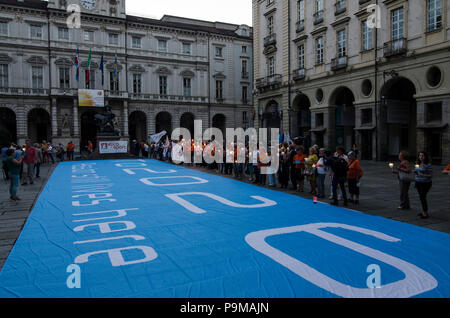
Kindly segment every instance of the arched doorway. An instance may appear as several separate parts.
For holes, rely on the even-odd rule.
[[[355,134],[355,109],[354,105],[355,99],[354,95],[351,90],[346,87],[341,87],[336,89],[332,95],[330,101],[330,105],[335,105],[335,137],[334,142],[336,147],[340,146],[344,147],[347,151],[351,150],[352,146],[356,141]]]
[[[43,109],[32,109],[28,114],[28,137],[33,143],[37,142],[39,143],[44,140],[48,141],[51,136],[51,122],[49,113]]]
[[[170,113],[166,112],[161,112],[157,114],[156,119],[156,133],[159,133],[163,131],[166,131],[168,136],[170,137],[172,133],[172,117]]]
[[[222,114],[216,114],[212,119],[212,127],[220,129],[224,138],[226,137],[226,116]]]
[[[266,109],[262,117],[262,127],[264,128],[273,129],[271,128],[276,128],[280,129],[281,128],[281,124],[280,111],[279,106],[277,102],[272,100],[267,104]]]
[[[142,141],[147,140],[147,117],[145,113],[141,111],[133,111],[129,116],[129,135],[131,140],[137,140],[138,142]]]
[[[97,134],[98,130],[95,117],[98,113],[94,111],[85,111],[81,116],[81,134],[80,149],[84,149],[88,144],[88,141],[91,141],[93,143],[94,149],[97,145]]]
[[[194,137],[194,122],[195,118],[193,114],[191,113],[184,113],[181,117],[180,122],[180,126],[181,128],[185,128],[189,130],[192,138]]]
[[[0,107],[0,147],[6,145],[10,145],[12,142],[17,143],[17,132],[16,117],[15,112],[8,108]]]
[[[414,97],[416,93],[416,89],[413,83],[407,79],[402,77],[398,77],[392,79],[385,83],[381,91],[381,114],[379,131],[380,137],[380,155],[382,159],[396,158],[401,150],[406,150],[413,156],[417,153],[416,140],[416,134],[417,112],[416,101]]]
[[[305,94],[300,94],[294,99],[293,104],[293,112],[291,115],[291,138],[302,137],[306,139],[310,139],[311,121],[311,117],[310,106],[311,106],[309,98]]]

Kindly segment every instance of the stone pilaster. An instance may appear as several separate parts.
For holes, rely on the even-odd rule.
[[[80,131],[78,111],[78,98],[76,98],[74,99],[73,110],[73,131],[74,137],[79,137],[80,135]]]
[[[58,125],[57,106],[57,102],[56,98],[52,98],[51,101],[51,112],[52,130],[52,139],[53,139],[58,136]]]
[[[128,107],[128,102],[126,99],[123,104],[123,131],[122,135],[125,137],[129,137],[129,125],[128,118],[129,120]],[[149,120],[149,118],[147,118],[147,123]]]

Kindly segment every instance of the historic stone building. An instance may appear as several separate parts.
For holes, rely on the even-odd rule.
[[[302,136],[312,144],[316,143],[331,149],[340,144],[349,150],[354,142],[359,146],[363,159],[385,160],[396,156],[400,150],[408,150],[413,154],[423,149],[430,152],[435,163],[450,163],[450,0],[253,0],[255,81],[254,85],[255,127],[278,127],[293,137]],[[378,13],[381,19],[380,28],[371,28],[371,17]]]
[[[192,129],[194,119],[203,119],[203,128],[247,127],[253,124],[251,117],[252,105],[253,61],[252,28],[248,26],[195,20],[165,15],[161,20],[125,15],[125,1],[101,0],[51,0],[47,2],[36,0],[0,0],[0,134],[2,141],[13,140],[22,143],[28,137],[34,141],[51,140],[55,143],[72,140],[77,144],[85,145],[89,139],[95,141],[97,132],[94,117],[98,113],[102,113],[104,109],[91,107],[79,107],[78,89],[93,89],[104,90],[105,101],[117,116],[119,128],[123,137],[142,140],[163,130],[171,131],[181,126]],[[81,29],[69,28],[67,22],[69,15],[66,10],[70,4],[78,4],[81,9]],[[79,55],[79,81],[76,80],[76,68],[73,63],[78,49]],[[92,52],[90,81],[86,81],[89,51]],[[101,72],[101,59],[104,55],[103,72]]]

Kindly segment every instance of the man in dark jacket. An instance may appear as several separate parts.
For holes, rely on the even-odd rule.
[[[345,149],[342,147],[337,147],[335,156],[329,160],[329,164],[333,172],[332,186],[333,188],[333,205],[338,205],[338,200],[337,196],[338,186],[340,187],[344,201],[344,206],[348,206],[348,203],[345,186],[348,168],[348,164],[344,156]]]

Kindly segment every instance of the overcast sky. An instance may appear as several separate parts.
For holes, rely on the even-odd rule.
[[[127,0],[127,14],[145,17],[160,19],[164,14],[184,17],[202,20],[211,21],[226,22],[236,24],[245,24],[252,26],[252,0]]]

